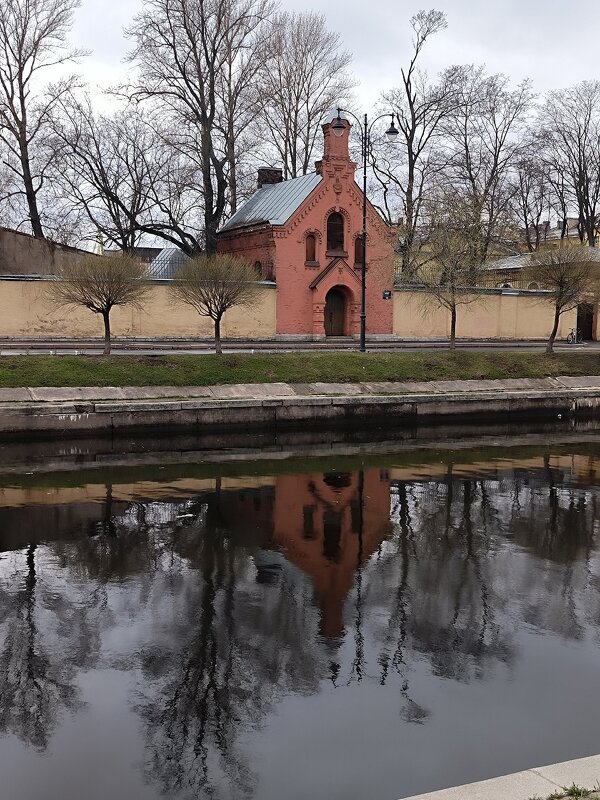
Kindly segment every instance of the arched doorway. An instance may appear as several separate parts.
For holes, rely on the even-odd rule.
[[[325,336],[345,336],[346,296],[342,289],[337,286],[329,290],[325,298],[324,320]]]

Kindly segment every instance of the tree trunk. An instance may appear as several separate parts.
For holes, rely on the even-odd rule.
[[[40,218],[37,202],[37,196],[34,187],[31,172],[30,161],[27,143],[21,138],[19,143],[20,147],[20,155],[22,174],[27,204],[33,236],[41,239],[45,238]]]
[[[229,200],[231,215],[237,211],[237,162],[235,146],[235,135],[231,125],[228,134],[227,149],[228,171],[229,195]]]
[[[553,347],[556,336],[558,329],[560,318],[561,312],[559,308],[555,306],[555,311],[553,328],[546,346],[546,354],[553,354]]]
[[[597,246],[596,223],[596,218],[594,217],[591,223],[588,227],[588,243],[590,247],[594,248]]]
[[[102,313],[104,325],[104,349],[103,354],[108,356],[111,352],[111,342],[110,319],[110,311],[106,311]]]
[[[453,306],[451,310],[451,321],[450,338],[450,342],[449,346],[451,350],[455,350],[456,328],[456,320],[457,316],[456,311],[456,306]]]
[[[214,221],[211,219],[205,223],[205,253],[211,255],[217,253],[217,241],[216,232],[217,226]]]
[[[214,320],[215,344],[215,354],[222,354],[221,338],[220,323],[222,319],[218,318]]]

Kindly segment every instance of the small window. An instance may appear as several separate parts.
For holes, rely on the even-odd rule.
[[[306,237],[306,250],[305,261],[308,263],[316,263],[316,238],[314,234],[308,234]]]
[[[334,212],[328,217],[327,224],[327,252],[344,252],[344,219],[340,213]]]
[[[362,264],[363,254],[363,245],[362,236],[358,236],[355,240],[354,245],[354,264]]]
[[[262,279],[262,266],[261,262],[257,260],[257,261],[254,262],[254,269],[256,274],[259,279]]]
[[[528,286],[528,289],[533,290],[538,290],[539,288],[539,287],[538,283],[534,282],[530,282]]]

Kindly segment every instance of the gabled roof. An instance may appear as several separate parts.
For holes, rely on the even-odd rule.
[[[311,173],[303,176],[278,183],[264,186],[260,189],[220,228],[220,232],[262,223],[274,225],[283,225],[299,207],[322,179],[317,173]]]

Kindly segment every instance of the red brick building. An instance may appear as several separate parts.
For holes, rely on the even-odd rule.
[[[218,232],[218,251],[236,254],[254,264],[261,279],[276,282],[276,334],[291,336],[357,336],[359,332],[363,193],[355,181],[356,164],[349,157],[349,122],[341,136],[335,136],[329,123],[323,125],[324,152],[315,172],[283,182],[281,170],[272,169],[259,170],[258,190]],[[392,290],[393,268],[393,242],[388,228],[372,206],[368,204],[367,221],[366,335],[391,335],[393,322],[393,302],[384,298],[384,291]]]

